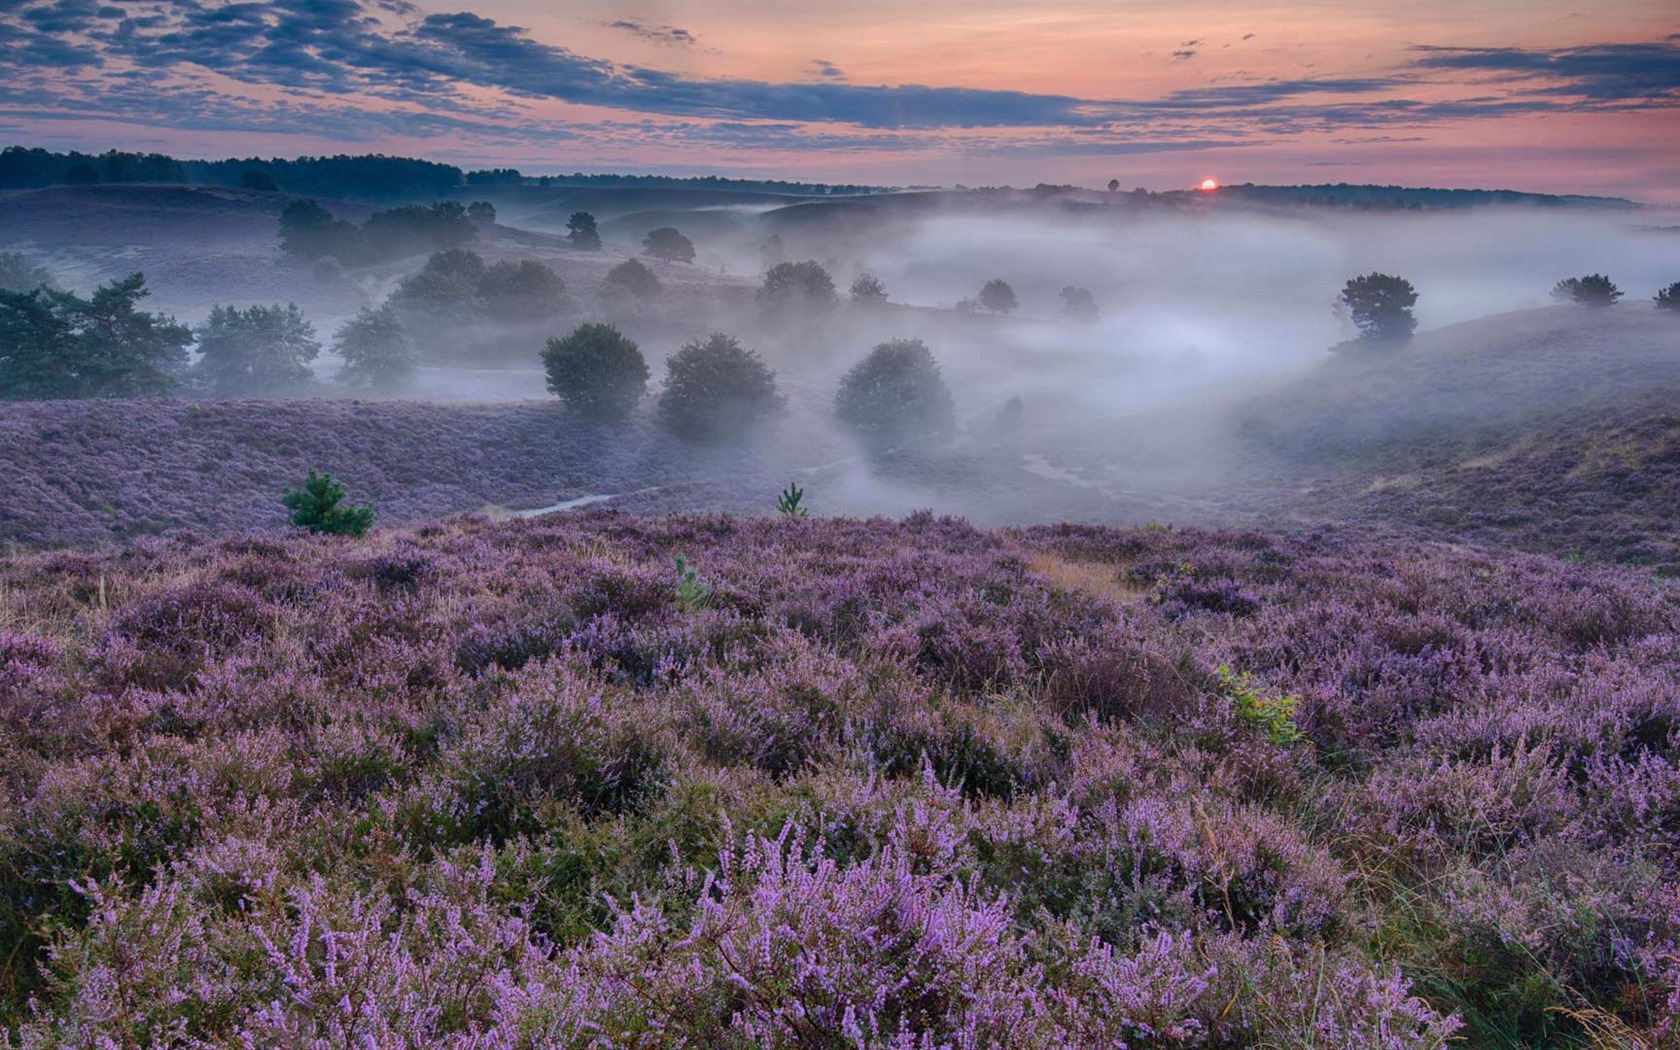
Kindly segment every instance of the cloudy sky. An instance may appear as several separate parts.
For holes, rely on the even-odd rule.
[[[988,3],[982,0],[608,3],[523,0],[143,0],[0,0],[0,141],[59,148],[129,148],[205,157],[376,151],[536,172],[603,171],[699,172],[890,184],[1121,183],[1159,189],[1191,185],[1207,175],[1233,182],[1373,182],[1607,193],[1675,203],[1680,194],[1680,0],[1350,0]]]

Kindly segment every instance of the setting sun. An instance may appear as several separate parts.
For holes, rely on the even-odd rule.
[[[1203,180],[1200,185],[1200,189],[1204,191],[1213,191],[1219,189],[1219,184],[1216,179],[1210,177]]]

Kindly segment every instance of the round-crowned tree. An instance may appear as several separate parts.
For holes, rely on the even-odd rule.
[[[1559,281],[1552,290],[1552,297],[1557,300],[1595,307],[1605,307],[1613,305],[1624,294],[1606,275],[1593,274]]]
[[[1680,282],[1676,282],[1658,291],[1654,298],[1655,303],[1657,308],[1667,310],[1680,311]]]
[[[240,307],[214,306],[206,323],[196,330],[200,358],[195,369],[204,386],[215,397],[259,397],[291,392],[303,388],[314,378],[310,364],[321,350],[314,328],[295,304]]]
[[[716,331],[707,337],[690,341],[667,361],[667,373],[658,403],[661,422],[675,434],[697,440],[719,440],[744,434],[781,410],[784,403],[776,388],[775,375],[754,352],[743,347],[737,339]]]
[[[592,419],[616,420],[625,418],[645,392],[649,371],[637,344],[611,325],[585,322],[565,337],[548,339],[542,357],[547,375],[547,387],[570,408]]]
[[[888,294],[884,285],[877,277],[870,273],[864,272],[854,279],[850,287],[850,295],[853,302],[863,305],[878,305],[887,302]]]
[[[773,308],[823,308],[833,304],[836,297],[833,281],[827,270],[814,260],[792,263],[781,263],[769,269],[757,294],[760,302]]]
[[[1097,321],[1099,314],[1093,294],[1089,289],[1070,285],[1063,288],[1060,293],[1063,304],[1061,311],[1063,317],[1071,321],[1084,323]]]
[[[388,302],[377,307],[365,307],[335,332],[333,350],[344,362],[338,381],[354,386],[364,386],[383,391],[398,388],[412,379],[418,367],[418,357],[413,343],[403,326],[394,306]]]
[[[654,271],[636,259],[630,258],[610,269],[603,280],[603,291],[611,296],[626,296],[645,302],[657,296],[661,289],[660,281]]]
[[[993,279],[986,282],[979,293],[978,304],[990,312],[1008,314],[1018,307],[1018,302],[1012,287],[1001,279]]]
[[[954,415],[952,399],[929,348],[919,339],[897,339],[877,345],[870,354],[843,377],[835,398],[835,417],[861,436],[876,442],[910,441],[942,436],[952,431]]]
[[[1339,298],[1347,307],[1354,323],[1360,332],[1360,341],[1369,344],[1398,344],[1409,340],[1417,324],[1411,310],[1418,300],[1418,294],[1410,282],[1400,277],[1374,272],[1347,281]]]
[[[592,251],[601,249],[601,240],[595,219],[591,213],[584,211],[571,213],[567,225],[569,242],[578,249]]]
[[[695,257],[695,250],[691,241],[674,228],[666,227],[650,231],[643,241],[644,254],[664,260],[692,263]]]

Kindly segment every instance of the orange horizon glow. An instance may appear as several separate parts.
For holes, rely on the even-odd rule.
[[[1199,188],[1203,191],[1214,191],[1219,188],[1219,184],[1216,179],[1212,177],[1207,177],[1201,183]]]

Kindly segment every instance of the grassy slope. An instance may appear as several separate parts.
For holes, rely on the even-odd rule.
[[[1631,302],[1606,311],[1561,306],[1480,320],[1420,336],[1412,347],[1383,360],[1337,360],[1297,384],[1244,406],[1240,427],[1267,490],[1247,493],[1241,502],[1290,517],[1414,525],[1456,536],[1528,549],[1657,566],[1667,573],[1680,572],[1680,540],[1672,519],[1680,498],[1680,319]]]

